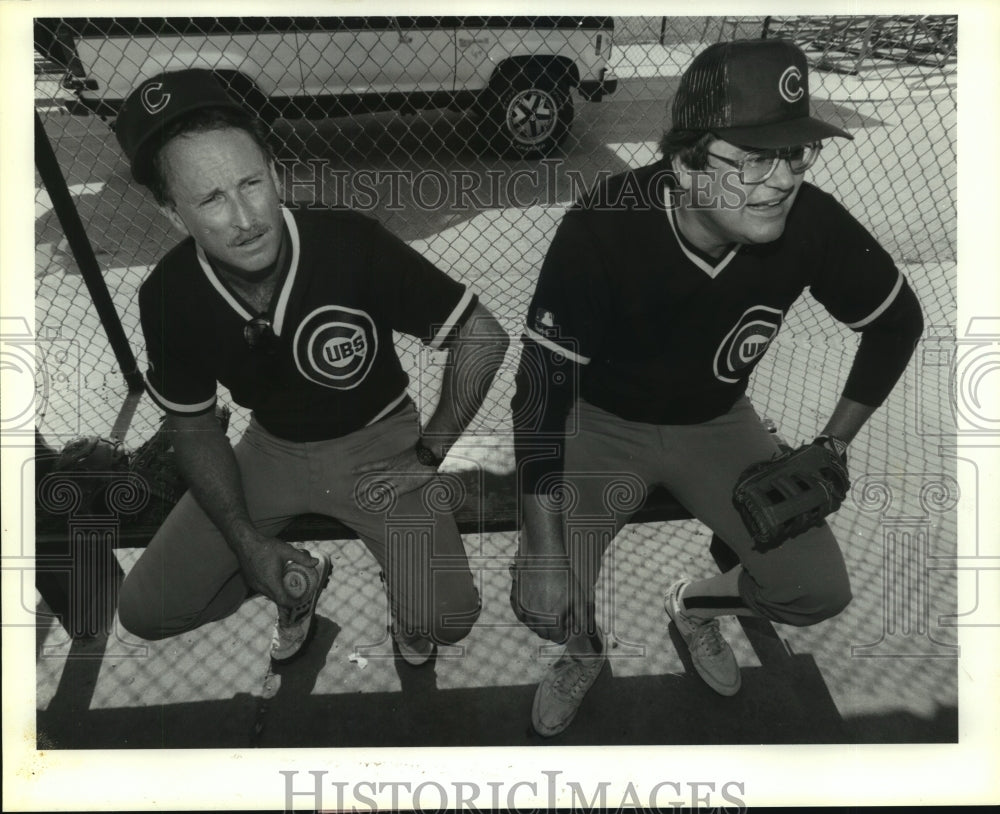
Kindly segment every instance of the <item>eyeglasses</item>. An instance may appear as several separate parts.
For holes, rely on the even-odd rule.
[[[243,335],[249,349],[255,352],[270,353],[275,350],[277,343],[277,337],[273,330],[270,320],[263,317],[255,317],[246,322],[243,329]]]
[[[774,174],[780,160],[788,161],[791,172],[797,175],[803,173],[815,163],[822,147],[822,141],[772,150],[749,152],[740,159],[733,159],[710,152],[709,155],[730,165],[738,170],[741,183],[751,185],[762,183]]]

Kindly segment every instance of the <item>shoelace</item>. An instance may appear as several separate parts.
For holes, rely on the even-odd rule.
[[[713,656],[717,655],[722,652],[725,646],[725,642],[722,636],[718,620],[713,619],[698,625],[693,636],[696,640],[697,646],[707,651],[708,655]]]
[[[576,670],[569,667],[560,672],[553,686],[554,690],[575,699],[584,693],[589,680],[588,665],[581,660],[567,655],[568,661],[576,666]],[[596,666],[600,660],[595,656],[593,660]]]
[[[689,647],[691,649],[698,647],[705,650],[709,656],[715,656],[722,652],[726,646],[725,640],[722,636],[718,619],[696,620],[686,613],[680,607],[681,603],[678,595],[675,600],[678,616],[694,629]]]

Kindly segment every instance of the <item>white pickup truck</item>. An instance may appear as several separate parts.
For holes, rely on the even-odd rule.
[[[612,18],[582,17],[264,17],[214,18],[52,18],[36,20],[36,48],[65,67],[64,85],[78,97],[68,104],[71,113],[114,117],[123,99],[140,80],[163,71],[191,67],[210,68],[226,81],[233,94],[264,118],[319,118],[385,110],[411,111],[445,107],[482,113],[492,145],[508,156],[531,158],[546,156],[565,139],[574,117],[573,89],[585,100],[598,101],[618,85],[607,66],[612,46]]]

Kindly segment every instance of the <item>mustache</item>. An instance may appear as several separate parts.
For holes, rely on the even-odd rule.
[[[271,227],[265,224],[253,224],[248,228],[240,233],[226,245],[230,248],[237,247],[256,238],[267,234],[271,231]]]

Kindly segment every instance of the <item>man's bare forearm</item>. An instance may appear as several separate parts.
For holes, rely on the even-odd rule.
[[[441,458],[464,432],[481,407],[502,363],[509,344],[509,337],[494,317],[482,304],[477,304],[473,312],[462,326],[450,350],[452,358],[443,375],[440,399],[424,430],[426,442]]]
[[[167,426],[172,438],[178,466],[189,485],[192,495],[219,530],[239,561],[242,574],[250,587],[280,604],[293,605],[295,600],[287,594],[281,580],[284,565],[289,559],[311,568],[317,560],[306,551],[300,550],[274,537],[261,534],[252,523],[247,507],[240,471],[233,449],[214,415],[210,414],[189,418],[169,417]]]
[[[256,533],[248,513],[240,473],[233,449],[215,416],[211,412],[197,417],[168,417],[167,426],[170,432],[178,466],[196,500],[223,535],[230,546],[238,552]]]

